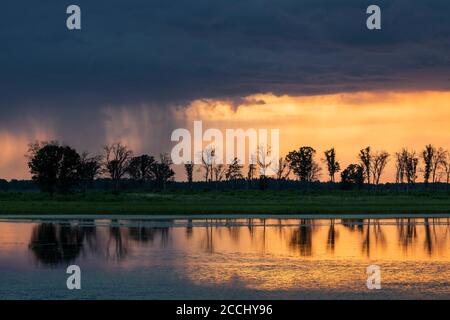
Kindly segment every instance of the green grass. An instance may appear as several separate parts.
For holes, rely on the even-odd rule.
[[[409,214],[420,213],[450,213],[450,196],[448,192],[434,193],[417,193],[413,194],[399,193],[378,193],[363,191],[328,191],[310,192],[290,190],[282,191],[268,191],[241,190],[237,191],[170,191],[159,193],[132,193],[124,192],[117,195],[105,192],[91,192],[84,196],[80,194],[50,196],[42,193],[0,193],[0,214],[150,214],[298,214],[358,214],[379,213],[394,214],[405,213]]]

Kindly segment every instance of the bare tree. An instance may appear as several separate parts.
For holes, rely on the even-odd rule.
[[[413,157],[409,158],[407,163],[406,168],[408,183],[413,184],[415,183],[417,178],[417,174],[418,158],[414,155]]]
[[[223,180],[226,170],[226,166],[222,164],[219,164],[215,166],[214,165],[214,169],[213,167],[215,181],[219,182]]]
[[[442,166],[444,170],[445,176],[446,181],[447,185],[450,184],[450,153],[447,149],[445,152],[445,157],[442,163]]]
[[[209,146],[202,151],[201,155],[201,159],[202,163],[201,167],[204,171],[204,174],[205,182],[212,181],[213,181],[214,175],[214,170],[213,170],[215,162],[216,155],[215,148],[211,146]]]
[[[340,166],[339,162],[336,161],[336,153],[334,147],[324,152],[325,158],[321,160],[326,163],[330,179],[330,182],[335,182],[335,174],[339,172],[340,170]]]
[[[283,180],[288,178],[290,174],[291,170],[288,162],[285,158],[281,157],[278,160],[276,167],[275,166],[276,176],[277,180]]]
[[[372,159],[373,155],[372,155],[370,146],[369,146],[364,149],[360,150],[358,157],[360,161],[360,163],[364,170],[364,175],[367,182],[369,185],[371,182],[371,175]]]
[[[433,157],[432,165],[431,169],[432,177],[432,182],[434,183],[439,182],[440,178],[439,173],[439,169],[441,169],[442,168],[447,156],[446,152],[443,148],[439,147],[441,148],[435,150]]]
[[[263,144],[260,144],[257,149],[257,163],[260,169],[260,176],[265,177],[266,177],[266,173],[268,168],[270,167],[272,163],[271,152],[271,147]]]
[[[396,161],[395,166],[396,164],[396,183],[404,183],[405,175],[405,171],[406,171],[405,167],[405,163],[403,160],[403,152],[397,152],[396,154],[395,152]]]
[[[372,180],[374,184],[378,185],[383,172],[388,162],[389,156],[390,156],[388,152],[384,151],[378,151],[373,155],[372,160],[372,174],[373,178]]]
[[[120,179],[127,173],[129,163],[133,155],[133,152],[119,142],[104,146],[105,156],[105,165],[106,171],[112,179],[114,187],[114,191],[117,193]]]
[[[397,179],[397,183],[403,183],[405,180],[409,184],[415,183],[417,176],[417,169],[419,160],[416,155],[416,151],[410,151],[404,147],[401,151],[396,153],[396,157]]]
[[[83,194],[85,194],[88,187],[93,184],[96,177],[101,174],[101,168],[102,156],[90,156],[88,152],[83,152],[80,158],[79,168],[78,169],[78,173],[81,184]]]

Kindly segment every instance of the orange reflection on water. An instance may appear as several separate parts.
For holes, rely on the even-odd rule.
[[[230,286],[242,285],[248,288],[262,290],[288,290],[301,288],[311,290],[350,290],[351,284],[358,283],[363,287],[367,278],[366,267],[371,264],[377,264],[382,267],[384,283],[395,287],[399,290],[410,282],[415,284],[428,283],[446,284],[443,289],[439,285],[432,291],[443,290],[443,294],[450,294],[450,264],[450,226],[448,221],[428,219],[370,220],[346,220],[336,219],[334,220],[306,220],[278,221],[279,227],[276,220],[258,221],[258,227],[251,226],[254,221],[249,222],[247,226],[207,227],[195,229],[189,233],[188,241],[182,230],[176,230],[173,235],[175,247],[191,248],[200,248],[211,257],[199,263],[197,257],[185,262],[186,273],[194,283]]]
[[[150,274],[157,269],[180,279],[183,285],[200,287],[263,291],[270,295],[282,291],[285,297],[299,298],[298,291],[305,298],[323,297],[324,293],[331,291],[339,297],[355,297],[355,293],[368,294],[365,284],[367,279],[366,268],[371,264],[379,265],[382,271],[383,298],[396,297],[450,297],[450,218],[422,218],[418,219],[242,219],[154,220],[137,221],[117,220],[78,221],[70,223],[51,222],[27,223],[0,222],[0,268],[33,268],[36,263],[43,267],[65,266],[71,263],[95,266],[107,272],[146,272]]]

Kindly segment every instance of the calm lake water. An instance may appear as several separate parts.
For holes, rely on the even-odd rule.
[[[24,221],[0,220],[0,299],[6,299],[252,299],[314,299],[318,298],[345,299],[372,299],[389,298],[450,299],[450,218],[422,218],[418,219],[237,219],[153,220],[38,220]],[[74,263],[82,269],[82,289],[70,291],[66,288],[66,268]],[[373,263],[381,268],[381,290],[368,290],[366,268]]]

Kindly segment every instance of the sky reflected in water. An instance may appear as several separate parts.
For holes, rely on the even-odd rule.
[[[94,298],[183,299],[227,298],[231,299],[250,298],[285,298],[289,299],[328,298],[450,298],[450,218],[422,218],[418,219],[209,219],[187,220],[103,220],[0,222],[0,298],[51,298],[60,299],[73,298],[90,299]],[[65,268],[72,263],[82,268],[82,290],[76,292],[65,289]],[[382,289],[374,291],[366,288],[366,267],[371,264],[380,265],[382,273]]]

